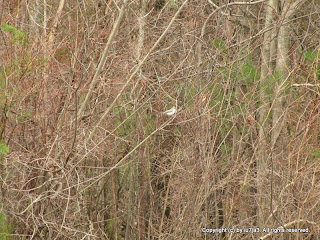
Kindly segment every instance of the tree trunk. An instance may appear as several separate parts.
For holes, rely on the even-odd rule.
[[[273,71],[271,61],[270,63],[271,54],[272,38],[273,34],[270,28],[272,28],[274,21],[274,12],[277,10],[278,0],[271,0],[265,3],[266,18],[265,23],[265,29],[267,29],[264,35],[263,45],[262,50],[260,86],[260,99],[259,122],[259,134],[257,154],[257,191],[258,201],[257,222],[259,227],[262,228],[264,224],[268,207],[268,198],[267,200],[268,192],[266,189],[268,181],[268,169],[269,165],[268,154],[268,141],[269,123],[268,118],[269,110],[268,95],[266,89],[266,82],[268,78]]]

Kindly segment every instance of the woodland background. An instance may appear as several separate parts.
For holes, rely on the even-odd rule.
[[[319,56],[320,2],[316,0],[258,0],[249,2],[220,0],[32,0],[11,0],[0,2],[0,183],[0,239],[234,239],[318,239],[320,214],[320,175]],[[202,228],[308,228],[310,233],[242,233],[208,234],[201,232]],[[171,117],[161,113],[177,105],[178,112]]]

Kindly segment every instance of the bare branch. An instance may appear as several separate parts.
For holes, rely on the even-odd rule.
[[[125,0],[120,10],[119,15],[108,38],[108,40],[105,47],[100,61],[94,76],[90,85],[90,87],[84,101],[81,105],[80,109],[79,109],[77,118],[78,122],[80,120],[89,101],[91,97],[91,95],[98,81],[99,77],[100,74],[105,65],[108,53],[109,48],[114,37],[119,27],[123,17],[128,0]]]

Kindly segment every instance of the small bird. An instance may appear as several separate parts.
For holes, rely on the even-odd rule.
[[[174,105],[172,108],[164,112],[163,113],[169,116],[170,116],[174,115],[177,111],[176,107]]]

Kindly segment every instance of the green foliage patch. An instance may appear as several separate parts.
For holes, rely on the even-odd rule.
[[[13,239],[12,236],[9,235],[12,234],[13,230],[13,228],[11,224],[7,221],[5,214],[1,213],[0,214],[0,240],[9,240]]]
[[[213,44],[215,48],[219,49],[224,50],[226,49],[226,45],[224,40],[222,39],[214,39]]]
[[[144,120],[145,124],[143,127],[145,134],[149,135],[150,134],[154,131],[156,126],[152,115],[148,113],[147,112],[144,116]]]
[[[132,122],[136,128],[136,123],[131,121],[133,120],[132,119],[127,117],[131,115],[131,111],[126,111],[124,108],[120,107],[119,108],[115,108],[113,111],[117,116],[114,127],[117,129],[117,132],[120,136],[124,136],[129,134],[132,130],[132,124],[131,126]]]
[[[174,10],[178,9],[180,4],[180,0],[170,0],[168,5],[169,9],[174,9]]]
[[[1,30],[5,32],[7,32],[11,34],[13,38],[13,44],[17,44],[25,45],[28,41],[27,42],[27,37],[25,33],[19,30],[11,25],[7,24],[3,24],[2,26],[1,24]]]
[[[247,85],[250,85],[254,83],[255,79],[257,79],[261,76],[260,75],[258,71],[256,66],[250,60],[246,62],[245,62],[242,67],[240,74],[240,77],[244,80]]]
[[[307,49],[303,54],[303,55],[304,60],[311,61],[309,62],[313,62],[317,59],[318,53],[315,49]]]
[[[9,147],[6,145],[1,141],[0,142],[0,157],[3,156],[7,155],[10,151]]]
[[[26,111],[24,112],[19,112],[17,117],[17,121],[18,123],[22,123],[27,121],[31,119],[32,117],[32,112],[30,111]]]
[[[311,155],[312,157],[316,158],[320,158],[320,149],[314,149]]]
[[[306,63],[310,66],[313,72],[315,77],[316,77],[316,80],[320,80],[320,72],[319,55],[319,51],[315,49],[307,49],[307,50],[303,52],[303,58]]]

